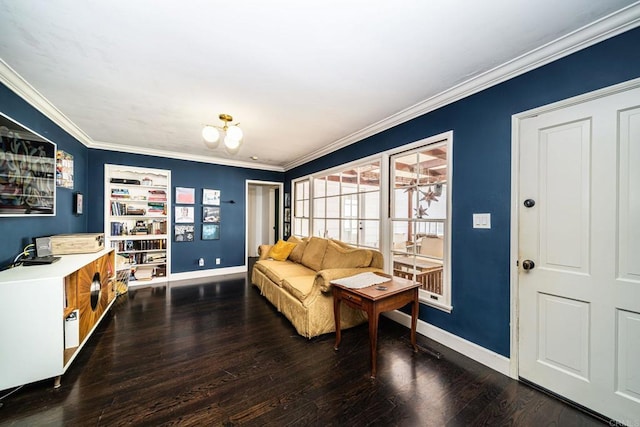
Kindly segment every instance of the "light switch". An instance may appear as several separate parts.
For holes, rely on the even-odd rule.
[[[491,227],[491,214],[489,213],[474,213],[473,216],[473,228],[477,228],[490,229]]]

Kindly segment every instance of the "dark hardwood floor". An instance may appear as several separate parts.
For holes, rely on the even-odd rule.
[[[174,425],[298,425],[467,426],[471,425],[558,426],[587,426],[604,424],[566,404],[492,370],[423,337],[419,337],[419,344],[437,349],[444,356],[439,360],[424,352],[413,353],[408,343],[408,329],[381,317],[378,347],[378,376],[374,381],[369,378],[368,330],[365,325],[345,331],[339,352],[333,351],[334,333],[308,340],[297,335],[291,324],[265,300],[243,275],[212,279],[210,283],[175,287],[137,288],[118,298],[114,306],[62,379],[62,387],[54,391],[51,380],[28,385],[4,400],[0,413],[0,425],[57,426]]]

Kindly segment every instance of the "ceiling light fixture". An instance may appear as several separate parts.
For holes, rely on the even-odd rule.
[[[210,125],[205,125],[202,131],[202,135],[206,146],[210,148],[216,148],[220,139],[222,133],[224,133],[224,143],[226,150],[232,154],[237,153],[242,142],[243,133],[239,126],[239,123],[233,124],[229,124],[233,119],[231,115],[225,114],[224,113],[219,115],[219,119],[225,123],[222,127]]]

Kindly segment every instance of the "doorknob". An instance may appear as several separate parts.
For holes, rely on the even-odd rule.
[[[524,202],[524,206],[528,208],[535,206],[535,200],[531,199],[526,199]]]
[[[522,262],[522,266],[524,270],[530,270],[534,268],[535,266],[535,265],[534,261],[530,260],[525,260]]]

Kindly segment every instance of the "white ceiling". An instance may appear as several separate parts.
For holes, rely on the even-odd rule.
[[[283,170],[420,114],[452,90],[484,86],[521,71],[544,62],[539,48],[554,41],[565,50],[575,41],[570,33],[589,25],[635,2],[628,0],[428,0],[317,0],[233,1],[201,0],[0,0],[0,57],[4,62],[3,81],[28,87],[18,78],[6,78],[10,71],[29,83],[32,96],[42,96],[58,110],[51,113],[71,132],[89,146],[143,153],[159,150],[167,156],[233,164],[247,162],[254,166]],[[209,150],[204,145],[200,133],[204,123],[219,124],[218,113],[232,114],[246,135],[239,153],[230,157],[223,149]],[[634,6],[606,21],[627,20],[630,10],[637,19],[638,2]]]

